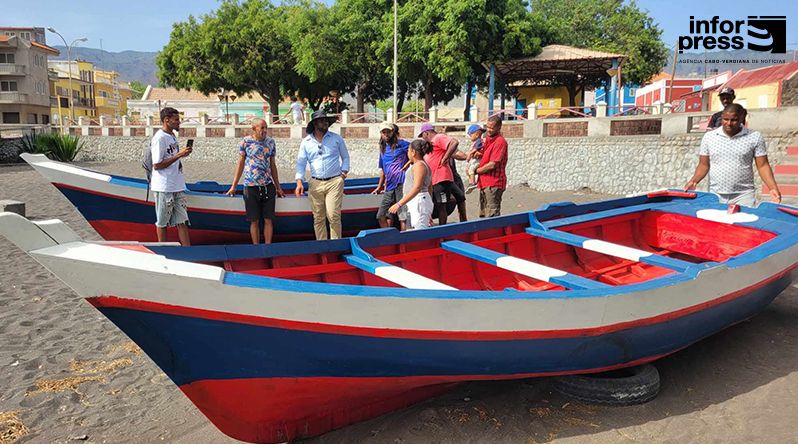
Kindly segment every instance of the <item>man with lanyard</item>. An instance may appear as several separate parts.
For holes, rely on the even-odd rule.
[[[448,210],[447,203],[451,197],[456,201],[461,223],[467,220],[465,193],[460,179],[460,186],[456,183],[453,169],[450,164],[450,159],[458,152],[459,141],[443,133],[438,134],[431,123],[424,123],[421,127],[418,137],[428,142],[432,147],[432,151],[423,158],[432,171],[433,199],[435,206],[433,217],[437,216],[440,225],[447,224]],[[464,153],[461,160],[465,159]]]
[[[722,115],[722,127],[707,133],[703,136],[699,152],[699,163],[692,177],[685,186],[686,191],[695,189],[699,182],[709,173],[709,191],[718,195],[721,203],[736,204],[751,207],[756,206],[756,191],[751,161],[755,162],[759,175],[767,186],[772,200],[778,204],[781,200],[781,195],[768,160],[766,147],[764,139],[760,133],[743,127],[742,123],[746,114],[745,110],[740,104],[731,104],[724,109]]]
[[[257,245],[260,240],[260,224],[262,219],[263,227],[264,243],[271,243],[273,231],[273,221],[275,213],[275,196],[284,197],[284,193],[280,186],[276,164],[276,145],[274,139],[267,135],[267,123],[262,119],[255,119],[252,123],[252,136],[244,137],[239,144],[239,159],[231,186],[226,194],[235,196],[237,185],[243,173],[244,177],[244,186],[243,195],[247,219],[250,223],[250,231],[252,243]]]
[[[377,213],[377,217],[380,227],[385,228],[393,225],[393,217],[388,211],[390,207],[401,200],[403,196],[403,189],[405,178],[405,168],[408,163],[408,150],[409,142],[399,138],[398,126],[388,122],[383,122],[380,127],[381,138],[379,144],[380,152],[378,164],[380,175],[379,183],[371,194],[377,194],[384,191],[384,195]],[[401,231],[406,230],[407,208],[404,204],[399,210],[397,214]]]
[[[500,116],[491,116],[486,125],[486,136],[484,141],[480,163],[475,172],[478,176],[478,184],[480,196],[480,217],[495,217],[501,214],[502,197],[507,184],[506,169],[508,154],[508,144],[501,133],[502,121]]]
[[[341,136],[329,131],[329,126],[336,121],[336,117],[328,117],[324,111],[315,111],[306,129],[307,135],[300,144],[296,166],[296,196],[301,196],[304,192],[303,181],[306,169],[309,165],[311,176],[308,193],[314,220],[314,229],[317,241],[328,239],[327,222],[329,222],[330,229],[329,238],[338,240],[342,235],[341,210],[344,192],[344,182],[350,167],[350,158],[345,142]]]
[[[735,98],[735,92],[732,88],[728,87],[722,87],[719,92],[718,96],[721,103],[723,109],[732,104]],[[709,122],[707,126],[707,131],[710,131],[714,129],[722,127],[722,118],[723,110],[717,112],[712,115]],[[745,123],[743,118],[743,124]]]
[[[156,232],[158,241],[164,243],[167,239],[167,227],[176,227],[181,245],[190,246],[190,240],[188,228],[188,220],[185,179],[183,173],[181,159],[191,154],[192,150],[191,146],[180,148],[174,132],[180,129],[180,116],[177,110],[167,106],[160,111],[160,116],[162,123],[162,128],[158,130],[151,140],[150,149],[152,157],[152,166],[151,189],[154,193],[156,217]]]

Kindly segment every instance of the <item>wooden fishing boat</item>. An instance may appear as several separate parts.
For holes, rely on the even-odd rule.
[[[54,186],[70,201],[101,237],[107,240],[156,241],[154,199],[146,180],[106,174],[51,160],[40,154],[22,153],[21,157]],[[231,185],[205,181],[186,184],[192,244],[213,244],[250,242],[249,225],[245,217],[244,202],[240,195],[243,189],[239,186],[238,196],[224,195]],[[382,196],[369,194],[377,186],[378,178],[345,180],[345,195],[342,206],[342,224],[346,235],[353,235],[362,230],[378,227],[376,215]],[[287,196],[276,201],[276,216],[274,220],[274,240],[314,239],[313,221],[308,196],[295,197],[293,193],[296,183],[280,184]],[[171,227],[168,231],[169,240],[177,240],[177,230]]]
[[[600,372],[652,362],[758,313],[794,281],[798,261],[798,209],[767,203],[732,214],[711,194],[668,191],[579,205],[558,202],[536,211],[400,233],[394,229],[370,230],[350,239],[261,245],[178,247],[170,244],[86,243],[60,222],[32,222],[11,213],[0,214],[0,231],[92,304],[137,343],[207,417],[228,436],[251,442],[281,442],[315,435],[397,409],[442,392],[461,381],[510,379]]]

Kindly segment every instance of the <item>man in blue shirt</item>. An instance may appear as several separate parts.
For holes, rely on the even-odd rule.
[[[408,150],[409,142],[399,138],[399,128],[395,124],[384,122],[380,127],[380,152],[378,164],[380,174],[379,183],[371,194],[376,194],[385,191],[377,214],[377,218],[381,228],[385,228],[393,225],[393,216],[387,211],[391,206],[401,200],[403,196],[403,186],[405,179],[405,167],[408,163]],[[403,205],[397,214],[401,231],[406,230],[407,207]]]
[[[341,222],[341,210],[344,192],[344,180],[349,172],[350,160],[346,144],[341,136],[328,130],[330,125],[336,121],[335,117],[327,116],[324,111],[314,111],[306,130],[308,135],[300,143],[296,166],[296,196],[301,196],[304,192],[303,180],[305,176],[306,167],[310,168],[311,176],[308,193],[314,220],[314,229],[317,240],[329,239],[326,225],[329,221],[330,231],[329,238],[334,239],[341,238],[342,229]]]

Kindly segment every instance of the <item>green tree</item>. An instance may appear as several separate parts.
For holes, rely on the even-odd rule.
[[[561,44],[596,50],[623,54],[629,57],[622,64],[623,81],[641,84],[646,82],[664,67],[667,59],[667,49],[661,41],[661,29],[646,12],[640,10],[634,0],[627,2],[623,0],[533,0],[532,9],[535,20],[545,26],[544,44]],[[575,105],[575,96],[586,88],[595,87],[606,84],[607,78],[604,74],[579,78],[575,76],[563,76],[553,79],[556,83],[565,85],[568,89],[571,97],[571,107]]]
[[[198,20],[192,16],[185,22],[175,23],[168,43],[156,59],[161,83],[179,88],[194,89],[207,94],[223,89],[231,90],[240,95],[255,91],[262,95],[268,102],[273,113],[278,113],[282,85],[288,84],[296,76],[289,35],[287,9],[273,6],[268,0],[247,0],[242,3],[232,0],[224,0],[216,11],[203,16]]]
[[[137,81],[132,81],[129,83],[132,93],[131,100],[139,100],[142,98],[147,86],[141,82]]]
[[[356,113],[363,113],[366,103],[373,103],[392,96],[393,54],[393,0],[338,0],[332,8],[336,29],[344,37],[338,52],[340,57],[346,60],[355,77],[354,93],[356,100]]]
[[[358,71],[356,65],[340,51],[346,47],[347,35],[339,29],[336,15],[324,4],[308,0],[304,0],[283,6],[293,59],[291,65],[295,72],[286,78],[284,84],[289,91],[297,91],[299,95],[308,99],[309,105],[313,110],[318,110],[323,101],[332,92],[345,93],[353,90]]]

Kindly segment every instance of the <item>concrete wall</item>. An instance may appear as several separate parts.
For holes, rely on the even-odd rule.
[[[691,175],[697,162],[697,151],[703,134],[671,136],[579,137],[509,139],[508,181],[511,185],[524,184],[539,191],[576,190],[587,188],[596,192],[626,194],[660,188],[682,186]],[[106,137],[84,136],[86,144],[78,160],[97,161],[139,161],[148,139],[144,137]],[[219,162],[232,168],[237,159],[237,138],[207,138],[195,140],[194,151],[185,164],[186,169],[191,167],[191,160]],[[377,175],[378,146],[374,139],[348,139],[347,143],[351,158],[351,173],[358,175]],[[771,162],[776,165],[784,158],[787,146],[797,131],[777,133],[765,133]],[[277,163],[282,168],[293,168],[299,144],[299,139],[276,139],[278,150]],[[465,162],[457,162],[464,178]],[[461,147],[467,147],[465,139],[461,138]],[[284,182],[292,178],[281,178]]]

